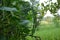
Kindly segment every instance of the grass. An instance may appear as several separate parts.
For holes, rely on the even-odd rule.
[[[40,36],[42,40],[60,40],[60,27],[56,27],[55,24],[52,23],[50,24],[45,25],[47,24],[43,25],[41,25],[39,26],[37,31],[36,31],[34,35],[39,36]]]
[[[40,31],[41,30],[37,31],[35,31],[37,32],[33,35],[40,36],[42,40],[60,40],[60,28],[56,28],[52,29],[42,30]]]
[[[38,28],[38,31],[37,29],[34,35],[36,36],[40,36],[41,38],[41,40],[60,40],[60,26],[59,28],[54,25],[56,24],[51,23],[53,24],[46,24],[48,25],[44,24],[46,25],[42,24],[44,25],[41,24]],[[34,40],[36,39],[27,38],[30,40]]]

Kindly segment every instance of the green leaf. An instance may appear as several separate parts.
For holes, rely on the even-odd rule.
[[[16,8],[6,7],[0,7],[0,10],[10,11],[17,12],[17,9]]]
[[[21,24],[24,24],[22,25],[29,23],[29,20],[22,20]]]

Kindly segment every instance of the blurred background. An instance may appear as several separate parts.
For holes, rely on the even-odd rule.
[[[60,40],[60,0],[0,0],[0,40]]]

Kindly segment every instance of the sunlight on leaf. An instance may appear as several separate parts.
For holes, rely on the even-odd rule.
[[[4,7],[0,7],[0,10],[10,11],[17,12],[17,9],[16,8]]]

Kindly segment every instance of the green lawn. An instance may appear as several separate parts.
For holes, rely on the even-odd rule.
[[[55,24],[51,23],[53,24],[46,24],[48,25],[44,24],[46,25],[43,24],[41,25],[37,28],[38,30],[37,29],[34,35],[36,36],[40,36],[41,38],[41,40],[60,40],[60,27],[56,27]],[[28,36],[28,40],[36,40],[34,39],[33,39],[29,37]]]
[[[60,28],[56,28],[52,29],[42,30],[36,31],[36,33],[34,35],[40,36],[42,40],[60,40]]]
[[[53,24],[43,25],[41,25],[39,26],[37,31],[36,31],[34,35],[39,36],[40,36],[42,40],[60,40],[60,27],[56,27],[55,24],[51,23]]]

